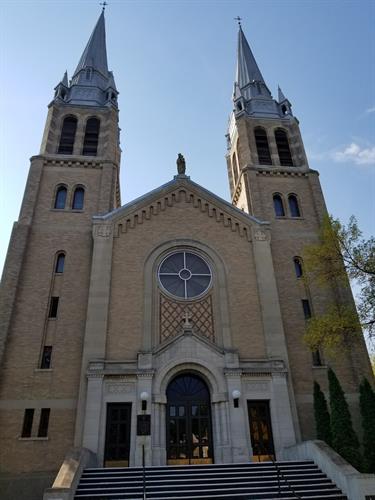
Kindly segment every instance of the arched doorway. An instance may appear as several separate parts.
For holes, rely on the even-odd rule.
[[[213,463],[212,433],[211,428],[211,410],[209,389],[204,381],[197,375],[190,373],[184,373],[175,377],[169,384],[167,390],[167,416],[166,420],[167,460],[168,465],[181,464]]]

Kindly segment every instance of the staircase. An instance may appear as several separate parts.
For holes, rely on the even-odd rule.
[[[145,467],[145,497],[143,486],[143,471],[142,467],[130,468],[90,468],[83,471],[74,499],[121,500],[190,500],[271,500],[281,498],[287,500],[303,499],[322,500],[326,499],[337,500],[347,499],[331,480],[311,461],[280,461],[275,464],[270,462],[231,464],[149,467]]]

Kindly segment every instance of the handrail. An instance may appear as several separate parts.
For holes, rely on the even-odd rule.
[[[146,491],[146,487],[145,468],[145,448],[143,443],[142,448],[142,462],[143,480],[143,500],[147,500]]]
[[[277,474],[278,490],[278,496],[280,499],[282,493],[281,488],[281,484],[280,477],[281,477],[287,487],[291,492],[297,500],[302,500],[302,498],[294,489],[291,485],[288,480],[283,473],[283,472],[277,463],[274,458],[274,454],[268,454],[264,448],[260,450],[264,453],[261,454],[264,455],[268,456],[271,461],[272,461],[273,465],[276,469]]]

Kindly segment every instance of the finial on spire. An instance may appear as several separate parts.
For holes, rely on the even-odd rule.
[[[238,22],[238,25],[241,29],[241,24],[242,18],[239,17],[241,16],[238,16],[233,19]]]
[[[105,12],[105,9],[108,4],[105,0],[98,5],[101,5],[102,7],[102,12]]]

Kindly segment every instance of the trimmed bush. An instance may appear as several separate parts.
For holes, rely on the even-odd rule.
[[[375,473],[375,393],[368,380],[365,377],[360,385],[360,408],[362,420],[364,460],[363,468],[364,472]]]
[[[362,470],[362,459],[359,448],[359,442],[352,425],[351,417],[344,393],[338,380],[332,369],[328,369],[328,374],[330,400],[331,418],[332,448],[338,453],[358,470]]]
[[[326,400],[325,396],[320,387],[319,383],[314,380],[314,389],[313,393],[314,397],[314,411],[316,431],[316,435],[317,439],[323,440],[330,446],[332,446],[332,437],[331,430],[330,417]]]

